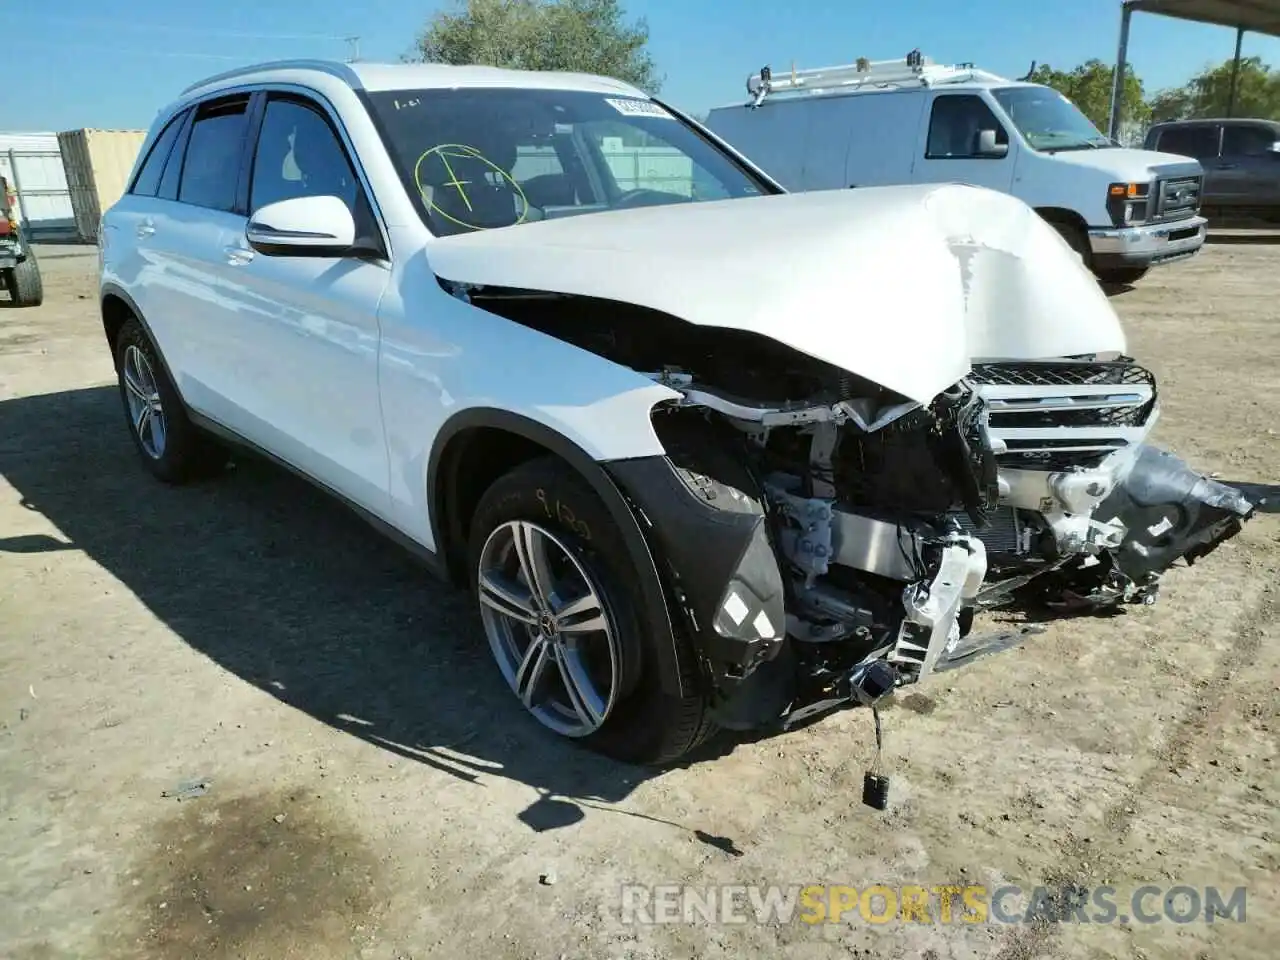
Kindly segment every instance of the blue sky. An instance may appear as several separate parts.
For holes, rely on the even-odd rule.
[[[125,0],[60,0],[56,3],[5,4],[7,92],[0,102],[0,129],[14,131],[146,127],[156,109],[192,80],[242,63],[293,56],[345,57],[348,47],[339,38],[359,34],[362,60],[395,60],[408,49],[424,21],[445,3],[424,0]],[[695,112],[742,97],[746,76],[766,63],[785,71],[794,59],[800,67],[899,57],[916,46],[939,62],[971,61],[1003,75],[1022,75],[1033,60],[1065,68],[1092,57],[1113,60],[1118,32],[1119,0],[1072,0],[1053,5],[1042,0],[876,0],[628,0],[628,13],[649,19],[652,52],[667,79],[662,93],[675,104]],[[1130,58],[1150,90],[1178,84],[1202,67],[1231,57],[1235,31],[1135,15]],[[1280,40],[1246,35],[1244,52],[1280,67]]]

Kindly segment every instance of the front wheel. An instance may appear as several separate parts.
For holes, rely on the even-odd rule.
[[[1087,233],[1082,227],[1064,220],[1051,219],[1047,220],[1058,232],[1087,268],[1092,266],[1092,252]]]
[[[1149,271],[1149,267],[1121,267],[1123,268],[1099,269],[1094,272],[1102,283],[1115,285],[1131,285],[1136,283],[1144,277]]]
[[[496,481],[482,497],[471,522],[470,569],[486,638],[500,673],[523,707],[545,728],[627,762],[664,763],[675,759],[701,743],[713,730],[704,696],[698,691],[692,653],[679,637],[676,659],[688,694],[676,697],[664,692],[663,671],[671,668],[656,648],[656,636],[635,597],[637,573],[610,514],[583,479],[563,461],[548,457],[524,463]]]

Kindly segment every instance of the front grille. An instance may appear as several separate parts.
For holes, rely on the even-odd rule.
[[[986,402],[989,431],[998,448],[998,462],[1002,467],[1056,472],[1077,467],[1091,467],[1118,450],[1143,440],[1156,408],[1155,379],[1149,371],[1127,360],[1103,362],[1063,361],[976,364],[970,378]]]
[[[1191,217],[1197,214],[1200,208],[1202,188],[1202,176],[1164,179],[1157,181],[1155,218],[1164,221],[1181,219]]]
[[[1123,385],[1144,385],[1154,387],[1156,379],[1148,370],[1128,361],[1088,361],[1066,360],[1062,361],[1036,361],[1001,363],[980,363],[973,366],[969,379],[975,384],[1007,386],[1078,386],[1100,384]]]

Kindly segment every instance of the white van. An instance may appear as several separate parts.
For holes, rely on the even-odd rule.
[[[793,72],[774,77],[767,67],[748,80],[749,102],[712,109],[706,125],[794,192],[957,180],[1017,196],[1050,221],[1102,281],[1133,283],[1151,267],[1194,255],[1204,245],[1206,220],[1199,215],[1203,168],[1192,158],[1120,147],[1102,133],[1065,97],[1049,87],[999,77],[968,65],[942,66],[914,52],[905,59]]]

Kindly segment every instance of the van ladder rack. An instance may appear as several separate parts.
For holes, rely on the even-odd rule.
[[[936,64],[916,50],[906,57],[898,60],[872,61],[861,59],[853,64],[798,70],[793,66],[789,74],[774,77],[768,65],[747,79],[747,89],[751,99],[746,106],[759,107],[765,98],[786,94],[817,96],[860,92],[865,89],[882,89],[906,86],[924,86],[971,81],[1000,81],[1004,78],[975,68],[971,63],[952,65]]]

